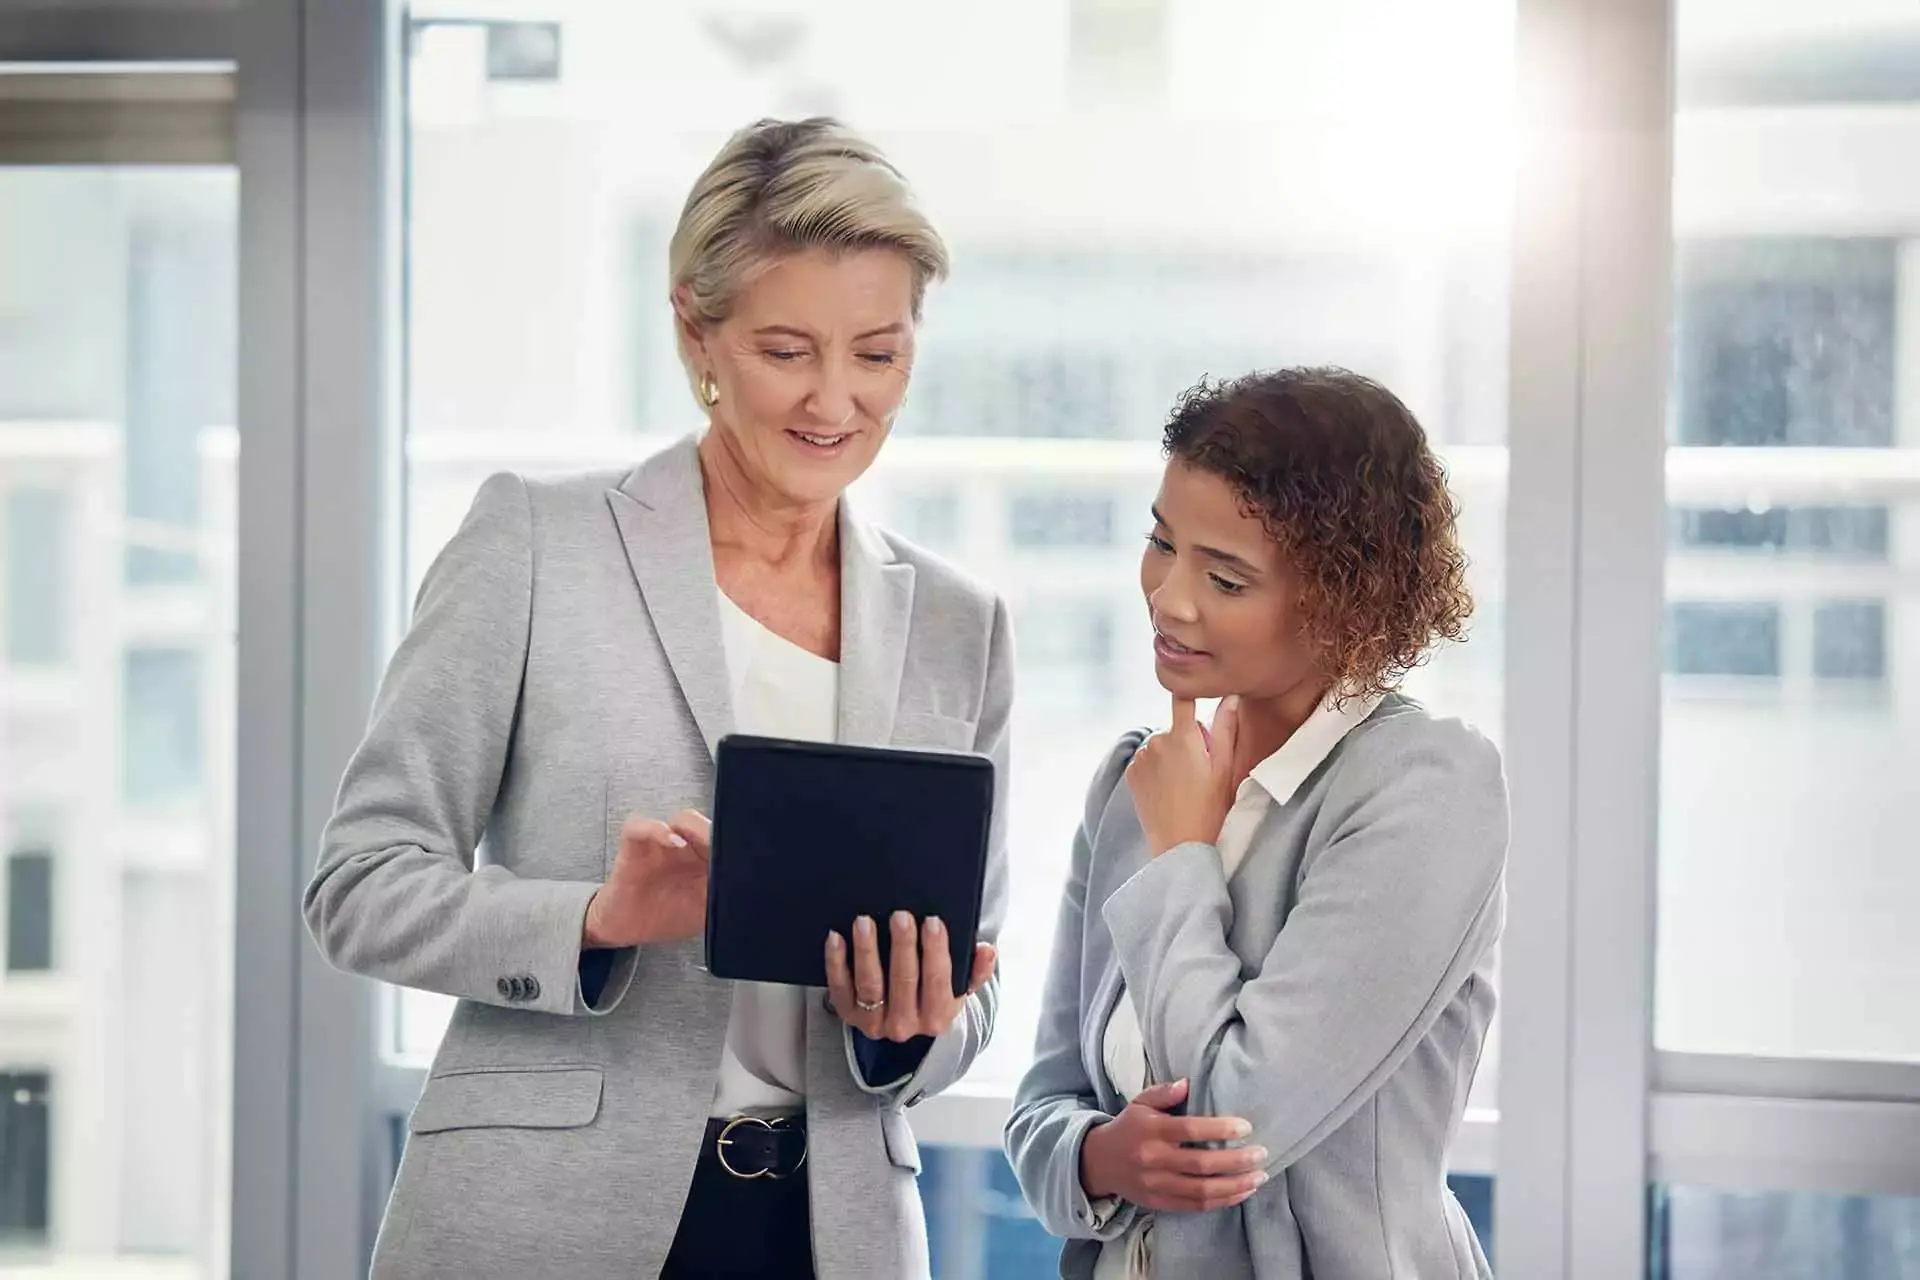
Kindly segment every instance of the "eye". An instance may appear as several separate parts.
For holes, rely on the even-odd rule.
[[[1169,541],[1163,538],[1155,532],[1149,532],[1146,536],[1146,541],[1157,551],[1162,554],[1172,554],[1174,549]]]
[[[896,361],[897,357],[894,353],[880,352],[863,353],[858,357],[861,361],[875,367],[884,367],[893,365]]]
[[[1214,573],[1209,573],[1208,576],[1213,585],[1224,594],[1231,596],[1236,596],[1243,593],[1246,589],[1246,584],[1238,583]]]
[[[790,349],[767,350],[766,354],[769,358],[783,363],[796,361],[804,357],[806,353],[801,351]]]

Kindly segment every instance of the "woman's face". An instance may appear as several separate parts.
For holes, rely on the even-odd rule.
[[[1238,498],[1225,479],[1175,460],[1167,466],[1152,512],[1154,522],[1141,563],[1141,582],[1155,633],[1156,676],[1175,695],[1199,699],[1237,694],[1250,699],[1279,698],[1313,675],[1311,651],[1302,633],[1299,581],[1259,519],[1242,512]]]
[[[781,258],[737,295],[731,316],[689,337],[697,369],[710,372],[720,393],[711,413],[714,430],[752,480],[785,501],[804,505],[834,500],[873,463],[905,398],[913,354],[913,267],[898,251],[880,249],[834,254],[813,250]]]

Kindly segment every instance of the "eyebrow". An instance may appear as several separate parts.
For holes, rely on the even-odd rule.
[[[807,331],[796,327],[784,325],[768,325],[753,331],[756,336],[788,336],[810,341],[815,340],[815,336]],[[856,342],[884,336],[897,336],[905,331],[905,323],[898,321],[857,334],[854,338]]]
[[[1262,575],[1259,568],[1245,559],[1230,552],[1204,545],[1195,545],[1193,549],[1227,567],[1233,568],[1244,576],[1257,579]],[[1156,505],[1150,507],[1150,511],[1157,524],[1171,532],[1171,527]]]

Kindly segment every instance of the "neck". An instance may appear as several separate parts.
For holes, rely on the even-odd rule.
[[[1253,767],[1280,749],[1323,702],[1331,688],[1326,683],[1311,679],[1303,681],[1281,694],[1264,698],[1242,696],[1239,711],[1234,769],[1236,783],[1249,775]]]
[[[837,564],[837,498],[820,502],[797,502],[779,494],[753,474],[721,427],[709,427],[698,449],[711,542],[716,549],[725,548],[779,569],[807,563]]]

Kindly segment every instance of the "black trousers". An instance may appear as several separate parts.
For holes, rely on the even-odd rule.
[[[711,1139],[704,1144],[693,1182],[661,1280],[741,1280],[814,1280],[806,1169],[784,1179],[735,1177],[723,1167]]]

